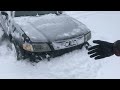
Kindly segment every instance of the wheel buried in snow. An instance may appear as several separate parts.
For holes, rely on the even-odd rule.
[[[14,52],[17,60],[25,59],[24,58],[23,51],[17,44],[13,43],[12,44],[12,49]]]

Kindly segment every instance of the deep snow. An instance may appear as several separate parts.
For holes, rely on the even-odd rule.
[[[30,79],[49,78],[68,79],[76,79],[80,78],[84,79],[89,78],[95,79],[93,78],[120,78],[120,61],[120,57],[112,56],[108,58],[103,59],[96,61],[93,59],[89,58],[88,53],[87,55],[87,50],[84,48],[80,50],[76,50],[72,52],[66,54],[60,57],[55,58],[53,59],[49,62],[46,60],[42,61],[37,64],[34,65],[34,66],[30,63],[26,61],[17,61],[13,52],[8,49],[10,48],[7,48],[7,45],[5,41],[0,47],[0,78],[5,78],[5,79],[9,78],[16,79],[14,78]],[[67,11],[64,13],[66,13],[72,17],[73,17],[87,25],[87,26],[92,32],[92,39],[89,41],[91,45],[93,45],[92,40],[96,40],[97,39],[102,40],[106,40],[112,42],[113,42],[119,39],[120,37],[119,33],[120,25],[120,12],[110,12],[106,11],[106,12],[101,11],[96,12],[98,11]],[[1,31],[0,34],[2,33]]]

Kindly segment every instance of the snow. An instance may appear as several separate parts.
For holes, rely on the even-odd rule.
[[[5,41],[0,47],[0,78],[4,79],[17,79],[15,78],[24,79],[41,79],[39,78],[46,79],[57,79],[103,79],[120,78],[120,57],[116,57],[115,55],[107,58],[95,61],[94,59],[91,59],[87,53],[88,51],[84,48],[83,48],[80,50],[76,50],[72,52],[66,54],[62,56],[54,58],[50,61],[44,60],[38,63],[33,66],[30,62],[24,60],[20,61],[17,61],[15,58],[15,54],[7,47],[7,43]],[[68,11],[64,12],[66,13],[72,17],[84,23],[92,32],[92,39],[89,41],[91,45],[95,45],[91,42],[94,40],[103,40],[111,42],[113,42],[119,39],[120,37],[119,33],[120,25],[120,11],[74,11]],[[0,33],[1,35],[1,31]]]

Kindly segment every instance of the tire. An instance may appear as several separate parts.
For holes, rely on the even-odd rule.
[[[21,47],[15,43],[13,41],[12,45],[12,49],[14,52],[17,60],[21,60],[24,59],[24,53]]]

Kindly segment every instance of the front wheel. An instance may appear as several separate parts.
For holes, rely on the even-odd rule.
[[[16,59],[19,60],[24,59],[23,51],[22,48],[15,43],[12,43],[12,49],[15,54]]]

